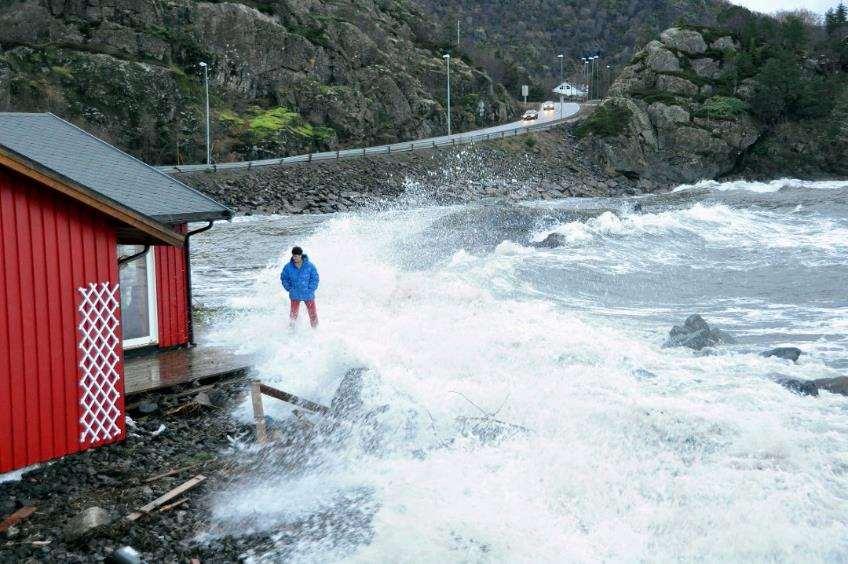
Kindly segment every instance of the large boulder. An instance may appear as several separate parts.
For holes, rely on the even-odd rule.
[[[689,97],[693,97],[697,95],[699,90],[698,86],[692,82],[684,78],[672,75],[659,75],[656,84],[658,90],[669,93]]]
[[[761,356],[766,357],[775,357],[793,361],[795,363],[803,352],[797,347],[778,347],[761,353]]]
[[[840,377],[814,380],[813,383],[821,390],[825,390],[834,394],[838,394],[848,396],[848,377]]]
[[[671,48],[690,55],[702,54],[707,50],[707,46],[702,35],[697,31],[679,28],[671,28],[663,31],[660,37],[663,44]]]
[[[721,73],[720,63],[714,59],[707,57],[691,60],[692,69],[697,75],[703,78],[712,79],[718,78]]]
[[[738,50],[738,46],[730,36],[724,36],[717,39],[710,44],[710,48],[714,50],[726,52],[733,52]]]
[[[646,48],[647,56],[646,63],[649,68],[656,72],[676,72],[681,70],[680,62],[676,55],[672,52],[664,47],[660,42],[652,41]]]
[[[706,347],[715,346],[719,344],[730,344],[735,343],[735,339],[728,334],[720,330],[710,327],[708,323],[698,314],[693,314],[686,318],[682,326],[674,326],[670,331],[668,337],[663,346],[666,347],[677,347],[681,346],[690,348],[694,350],[700,350]]]
[[[670,129],[676,127],[681,124],[690,122],[690,114],[687,110],[680,106],[674,105],[667,105],[661,102],[655,102],[649,106],[647,111],[653,123],[657,129]]]
[[[819,389],[815,382],[811,381],[782,377],[778,377],[776,380],[780,385],[793,392],[799,395],[812,396],[819,396]]]

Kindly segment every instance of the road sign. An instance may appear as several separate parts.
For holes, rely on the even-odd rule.
[[[529,94],[529,86],[527,85],[522,85],[522,95],[525,99]]]

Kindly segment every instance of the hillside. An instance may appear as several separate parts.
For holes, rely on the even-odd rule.
[[[338,147],[403,140],[441,133],[444,129],[444,63],[432,33],[433,25],[425,14],[402,0],[289,0],[245,2],[197,2],[190,0],[90,0],[86,2],[58,2],[47,0],[0,0],[0,110],[51,111],[156,164],[198,162],[205,160],[202,61],[209,62],[216,162],[269,157]],[[501,121],[518,112],[509,96],[483,72],[454,57],[452,68],[454,128],[460,130]]]
[[[848,77],[848,21],[827,29],[791,15],[778,20],[759,18],[743,21],[739,27],[722,29],[684,26],[669,28],[635,55],[611,87],[608,96],[589,119],[577,129],[592,154],[610,173],[667,184],[730,176],[773,178],[777,176],[830,177],[848,174]]]
[[[591,3],[574,0],[533,0],[522,2],[500,2],[493,0],[415,0],[440,23],[440,40],[456,45],[456,23],[459,19],[460,35],[460,51],[468,53],[476,63],[484,67],[514,95],[519,94],[521,83],[534,85],[534,98],[549,97],[549,90],[558,81],[560,71],[557,54],[564,53],[566,57],[566,74],[572,80],[580,80],[580,57],[599,52],[603,55],[603,81],[607,84],[606,65],[610,64],[613,69],[625,63],[641,48],[661,31],[681,20],[691,24],[715,24],[720,15],[732,8],[722,0],[599,0]]]

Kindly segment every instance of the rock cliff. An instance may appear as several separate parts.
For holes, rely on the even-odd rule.
[[[676,27],[667,30],[635,55],[610,88],[609,95],[581,128],[581,133],[589,138],[592,151],[609,171],[632,178],[664,183],[691,182],[706,178],[716,178],[733,170],[742,154],[759,139],[764,130],[750,114],[748,101],[754,85],[750,79],[739,80],[735,64],[742,48],[734,38],[708,29],[689,29]]]
[[[444,64],[427,16],[408,3],[397,0],[280,0],[273,2],[197,2],[193,0],[1,0],[0,5],[0,109],[50,111],[71,120],[153,163],[201,162],[205,155],[201,60],[209,63],[215,145],[214,156],[217,161],[275,156],[335,147],[396,141],[441,133],[445,126]],[[517,112],[505,91],[482,72],[456,57],[452,65],[454,128],[461,129],[501,121]]]

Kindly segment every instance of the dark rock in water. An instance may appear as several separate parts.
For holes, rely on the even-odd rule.
[[[562,246],[566,244],[566,238],[564,235],[557,233],[552,233],[546,237],[543,241],[537,242],[532,242],[530,245],[537,248],[554,248]]]
[[[631,373],[638,379],[652,379],[658,376],[654,373],[642,368],[638,368]]]
[[[721,344],[731,344],[735,343],[735,339],[730,335],[720,330],[711,328],[705,320],[699,314],[693,314],[687,318],[682,326],[675,326],[670,330],[669,335],[663,346],[666,347],[675,347],[682,346],[690,348],[694,350],[700,350],[706,347]]]
[[[780,347],[761,353],[761,356],[766,357],[771,357],[773,356],[793,361],[797,361],[802,352],[799,348],[793,347]]]
[[[814,380],[813,383],[820,389],[836,394],[848,396],[848,377],[835,377],[837,378],[821,379]]]
[[[138,405],[138,411],[143,414],[150,414],[156,412],[159,408],[158,404],[154,402],[144,400],[146,401],[141,401]]]
[[[71,519],[66,525],[63,531],[63,536],[66,541],[73,541],[82,539],[111,524],[113,519],[109,512],[99,507],[94,506],[84,510]]]
[[[636,213],[640,213],[643,211],[643,207],[641,203],[640,202],[636,202],[633,207],[633,212]]]
[[[800,395],[813,396],[818,396],[819,392],[816,382],[790,378],[776,380],[778,383],[789,390]]]
[[[347,417],[361,412],[363,408],[363,403],[361,395],[363,384],[363,378],[366,368],[354,368],[348,370],[340,383],[331,403],[331,409],[334,415],[341,417]]]
[[[143,562],[139,553],[133,548],[129,546],[124,546],[114,551],[109,557],[104,560],[108,564],[142,564]]]

